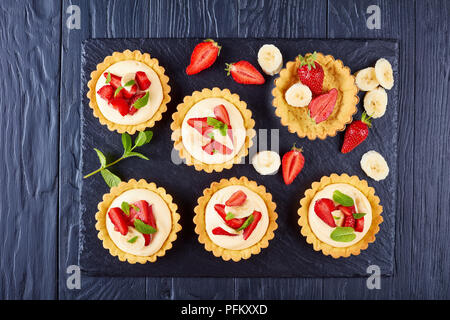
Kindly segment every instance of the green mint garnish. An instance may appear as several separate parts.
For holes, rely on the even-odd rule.
[[[131,86],[135,84],[135,80],[130,80],[126,83],[125,83],[124,87],[126,87]]]
[[[214,140],[214,136],[213,132],[211,132],[207,134],[210,139],[213,140]]]
[[[352,198],[347,195],[344,194],[338,190],[335,190],[333,194],[333,200],[338,203],[344,206],[349,207],[354,205],[354,202]]]
[[[143,234],[152,234],[156,232],[156,229],[149,225],[145,223],[141,220],[139,219],[135,219],[134,221],[134,225],[136,229],[137,230]]]
[[[359,219],[360,219],[366,215],[366,213],[354,213],[353,215],[354,219],[358,220]]]
[[[131,206],[136,212],[140,212],[140,208],[133,204],[131,204]]]
[[[128,202],[123,201],[121,205],[121,208],[126,215],[129,215],[130,213],[130,206]]]
[[[354,233],[354,229],[350,227],[336,227],[330,235],[330,238],[335,241],[340,242],[350,242],[354,240],[356,238],[356,234]]]
[[[115,98],[123,88],[124,87],[120,86],[115,90],[114,95]]]
[[[230,211],[228,214],[227,212],[226,219],[227,221],[232,219],[236,216],[232,213]]]
[[[110,188],[111,188],[118,185],[121,181],[121,179],[117,176],[107,169],[101,169],[100,172],[104,180]]]
[[[336,220],[340,220],[342,218],[340,217],[333,216],[334,219]]]
[[[138,99],[134,102],[132,106],[137,109],[139,109],[147,105],[149,98],[149,92],[147,91],[145,95],[142,97]]]
[[[109,72],[107,73],[106,82],[104,83],[109,84],[111,80],[111,73]]]
[[[222,136],[226,136],[227,134],[228,126],[224,123],[212,117],[207,117],[207,124],[214,127],[216,129],[218,129]]]
[[[253,214],[251,214],[242,225],[242,226],[237,229],[237,231],[240,231],[246,228],[253,222],[254,218]]]
[[[136,236],[128,240],[129,243],[135,243],[138,238],[138,236]]]

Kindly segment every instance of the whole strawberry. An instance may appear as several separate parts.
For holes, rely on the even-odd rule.
[[[313,54],[305,55],[305,57],[299,55],[298,58],[300,62],[300,65],[297,71],[298,73],[299,79],[304,85],[308,86],[314,95],[320,95],[322,92],[324,73],[322,66],[316,61],[317,57],[317,53],[315,51]]]
[[[367,138],[369,131],[369,127],[371,127],[371,120],[369,116],[368,116],[364,111],[360,120],[354,121],[348,126],[344,137],[344,141],[341,150],[342,153],[347,153],[353,150],[357,146],[363,142]]]

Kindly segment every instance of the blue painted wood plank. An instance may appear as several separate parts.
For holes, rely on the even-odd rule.
[[[57,234],[58,132],[58,82],[59,70],[60,6],[57,1],[49,1],[43,4],[12,1],[3,1],[0,13],[0,55],[1,87],[4,94],[0,98],[1,115],[0,120],[0,138],[3,144],[0,156],[0,180],[3,186],[0,193],[0,299],[52,299],[57,297],[56,288],[57,271],[56,266]]]

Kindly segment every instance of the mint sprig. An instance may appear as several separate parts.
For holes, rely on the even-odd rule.
[[[227,134],[228,127],[227,124],[223,123],[223,122],[212,117],[207,117],[207,124],[214,127],[216,129],[218,129],[222,136],[226,136]]]
[[[135,227],[137,231],[141,232],[143,234],[152,234],[156,232],[157,230],[151,226],[145,223],[141,220],[139,219],[135,219],[134,222],[134,227]]]
[[[360,219],[366,215],[366,213],[354,213],[353,215],[354,219],[358,220],[359,219]]]
[[[354,205],[354,201],[350,196],[346,195],[338,190],[335,190],[333,194],[333,201],[334,201],[346,207],[349,207]]]
[[[225,218],[227,221],[232,219],[236,217],[235,216],[233,213],[229,212],[228,212]]]
[[[241,227],[238,228],[237,231],[240,231],[246,228],[253,222],[254,218],[253,214],[251,214],[241,226]]]
[[[147,105],[149,98],[149,92],[147,91],[145,95],[135,101],[132,105],[134,108],[139,109]]]
[[[335,241],[340,242],[349,242],[353,241],[356,237],[356,233],[355,235],[354,230],[352,227],[336,227],[330,235],[330,238]]]
[[[137,241],[138,237],[139,236],[136,236],[128,240],[129,243],[135,243]]]
[[[100,168],[99,168],[84,176],[83,178],[87,178],[99,172],[100,172],[103,178],[109,187],[117,186],[121,181],[121,179],[106,168],[107,168],[119,162],[124,159],[131,157],[138,157],[145,160],[149,160],[149,158],[142,154],[134,151],[134,149],[142,146],[149,143],[153,136],[153,132],[149,130],[140,132],[135,140],[133,146],[131,136],[127,133],[122,133],[122,143],[124,151],[121,157],[111,163],[107,163],[105,155],[98,149],[94,148],[95,151],[99,159],[100,164]]]
[[[111,73],[109,72],[107,72],[107,76],[106,79],[105,84],[109,84],[111,80]]]
[[[128,202],[124,201],[123,201],[121,205],[121,208],[127,216],[130,214],[130,206]]]

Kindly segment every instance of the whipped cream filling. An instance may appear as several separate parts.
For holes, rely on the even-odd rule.
[[[205,225],[208,236],[215,244],[223,248],[234,250],[240,250],[250,247],[260,241],[266,233],[269,223],[269,219],[268,210],[263,199],[256,193],[244,186],[235,185],[223,188],[214,193],[206,207],[205,214]],[[232,212],[236,218],[244,218],[249,216],[255,210],[261,212],[262,217],[254,230],[247,240],[244,240],[242,235],[243,231],[238,232],[228,226],[214,208],[215,204],[224,204],[234,192],[241,190],[247,195],[247,199],[241,207],[225,207],[225,213]],[[239,234],[236,236],[214,235],[211,231],[217,227],[220,227],[229,232]]]
[[[106,78],[103,76],[104,72],[109,72],[115,75],[122,77],[122,86],[129,80],[134,79],[134,74],[138,71],[144,71],[151,83],[150,87],[145,92],[149,91],[149,99],[147,105],[141,108],[133,115],[127,115],[123,116],[104,99],[96,93],[96,98],[97,104],[102,114],[110,121],[118,124],[127,125],[132,125],[144,122],[152,117],[161,105],[163,98],[163,89],[159,78],[156,72],[152,68],[141,62],[133,60],[126,60],[115,63],[105,70],[98,80],[95,88],[96,92],[106,84]]]
[[[327,186],[316,194],[309,207],[308,218],[311,229],[318,239],[334,247],[347,247],[356,243],[362,239],[370,228],[372,221],[372,210],[371,205],[366,196],[353,186],[343,183],[338,184],[332,184]],[[336,189],[354,199],[356,212],[359,213],[367,213],[364,217],[364,227],[362,232],[355,232],[356,238],[350,242],[340,242],[332,240],[330,236],[334,229],[328,225],[318,217],[314,210],[314,206],[317,200],[324,198],[333,199],[333,194]],[[337,226],[341,226],[343,222],[344,216],[339,210],[334,210],[331,215],[341,218],[339,220],[335,220]]]
[[[233,104],[222,98],[207,98],[196,103],[187,113],[183,121],[181,131],[183,144],[187,151],[196,159],[204,163],[213,164],[223,163],[233,158],[237,154],[244,144],[246,135],[246,131],[243,118],[239,110]],[[233,150],[231,154],[225,155],[219,152],[212,155],[205,152],[202,147],[211,141],[209,138],[201,135],[197,130],[189,125],[187,121],[192,118],[215,117],[214,112],[214,107],[221,104],[225,106],[229,116],[233,134],[231,139],[228,134],[224,136],[216,129],[213,130],[215,140]]]
[[[120,195],[113,201],[108,209],[108,213],[111,208],[118,207],[120,208],[123,201],[130,203],[130,204],[140,200],[146,200],[152,207],[152,211],[156,222],[157,232],[152,234],[153,238],[151,242],[148,246],[145,246],[145,240],[142,234],[133,227],[131,226],[128,227],[128,233],[124,236],[119,232],[115,230],[115,227],[108,215],[106,217],[106,226],[110,237],[118,248],[125,252],[139,256],[150,256],[159,250],[162,246],[170,233],[172,226],[172,216],[170,210],[164,200],[159,195],[152,191],[145,189],[133,189],[125,192]],[[136,236],[139,238],[134,243],[130,243],[127,241]]]

